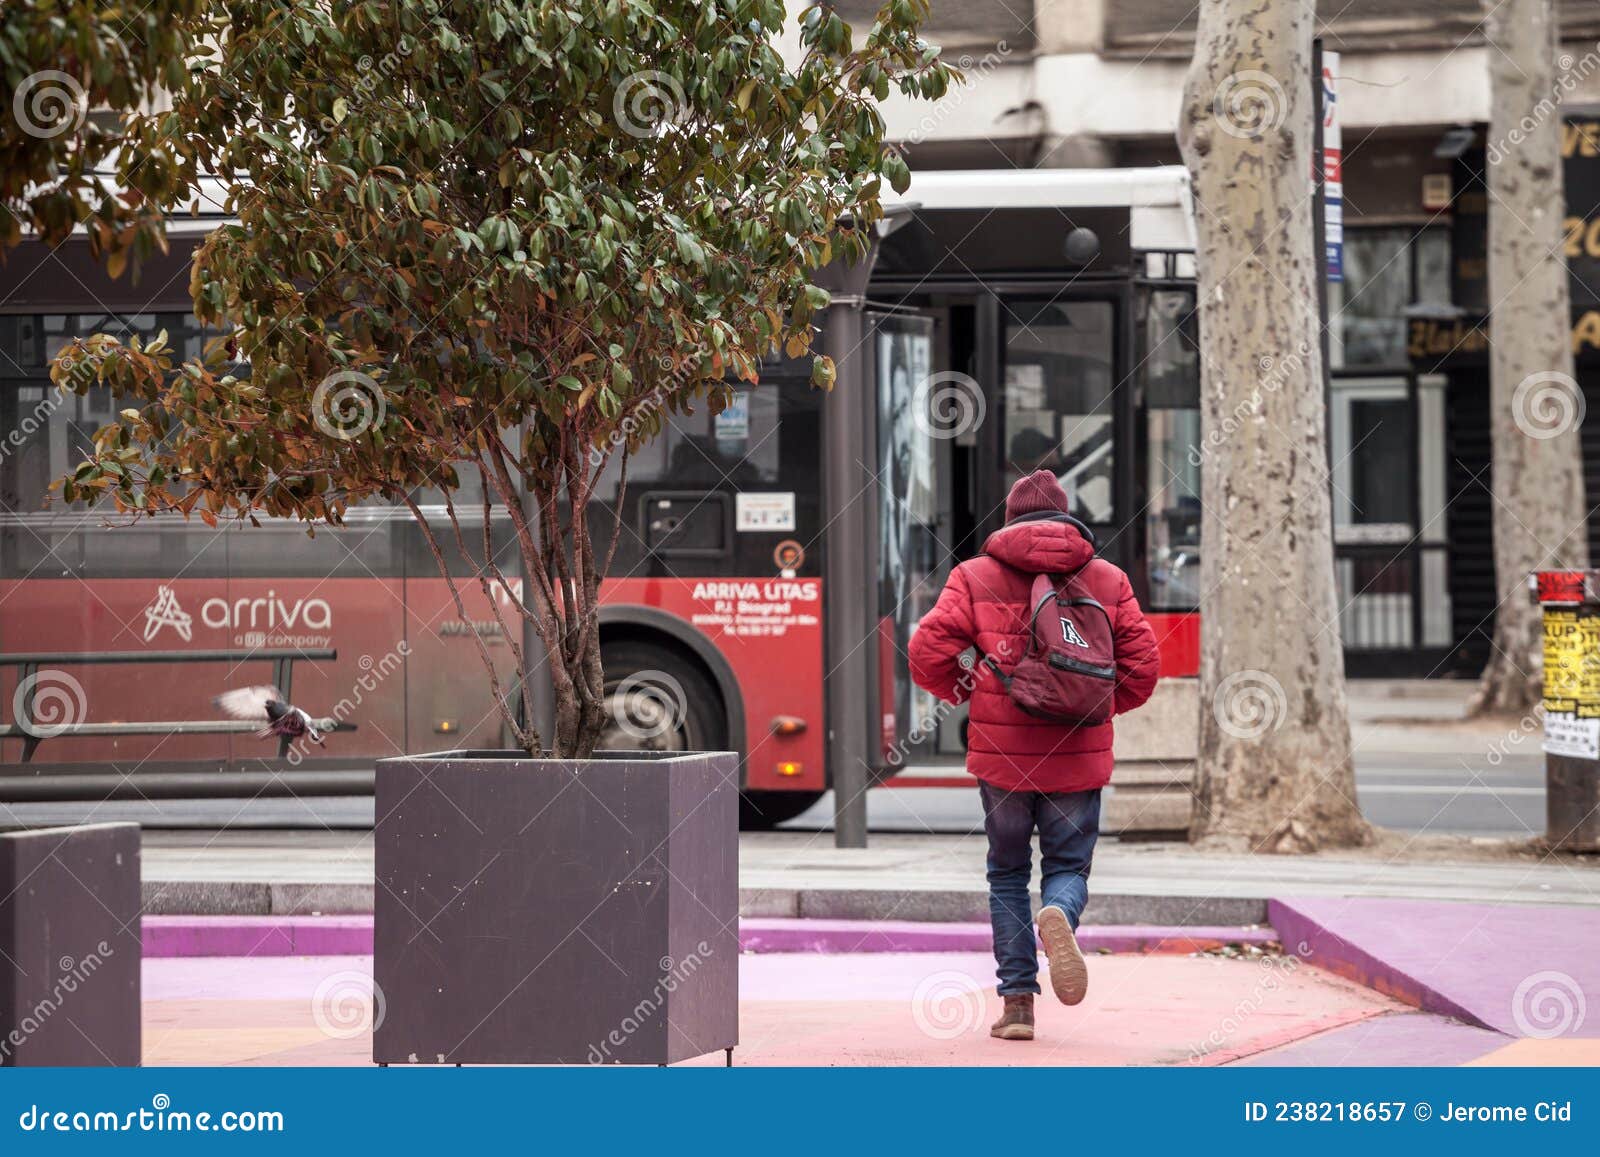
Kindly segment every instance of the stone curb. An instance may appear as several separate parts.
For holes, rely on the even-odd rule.
[[[375,885],[364,883],[268,883],[225,881],[147,881],[143,882],[143,911],[145,915],[222,916],[273,916],[371,914]],[[987,923],[988,899],[984,890],[792,889],[745,888],[740,891],[740,912],[745,917],[851,920],[895,920],[916,923]],[[1131,925],[1199,927],[1235,927],[1267,924],[1267,898],[1259,898],[1093,893],[1083,918],[1086,925]]]
[[[141,932],[145,958],[371,955],[373,948],[373,921],[370,915],[318,916],[145,916]],[[740,920],[740,950],[753,953],[816,953],[989,952],[991,940],[988,923],[796,919],[751,917]],[[1088,953],[1150,953],[1181,954],[1212,949],[1228,944],[1265,945],[1274,941],[1277,933],[1266,927],[1085,926],[1080,931],[1079,946]]]

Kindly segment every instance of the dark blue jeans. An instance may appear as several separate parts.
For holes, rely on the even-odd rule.
[[[1069,793],[1009,792],[980,782],[988,842],[987,875],[999,994],[1039,993],[1037,948],[1029,899],[1033,832],[1038,829],[1041,855],[1041,904],[1061,908],[1075,930],[1087,898],[1087,880],[1098,835],[1101,790]]]

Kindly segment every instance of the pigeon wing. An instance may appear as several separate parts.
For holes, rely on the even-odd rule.
[[[229,690],[215,697],[212,701],[215,708],[229,717],[242,720],[266,722],[272,718],[268,704],[283,704],[283,694],[275,686],[265,685]]]

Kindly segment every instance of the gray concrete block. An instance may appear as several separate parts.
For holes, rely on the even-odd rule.
[[[804,889],[799,894],[799,916],[807,918],[958,922],[988,919],[987,891],[864,889]]]
[[[1091,894],[1082,922],[1100,925],[1236,926],[1266,923],[1267,902],[1265,898],[1095,893],[1091,881]]]
[[[1183,785],[1161,787],[1141,786],[1115,787],[1103,797],[1101,832],[1106,835],[1153,837],[1183,837],[1191,824],[1194,802],[1190,789]]]
[[[302,883],[275,883],[268,885],[270,910],[273,915],[363,914],[374,912],[375,884],[339,883],[308,884]]]
[[[1115,720],[1115,750],[1118,761],[1154,760],[1191,761],[1197,757],[1200,710],[1198,680],[1193,678],[1162,678],[1149,701],[1137,710]]]
[[[271,915],[270,886],[264,883],[233,881],[146,881],[141,884],[142,912],[147,915]]]
[[[740,913],[741,917],[764,918],[792,918],[799,916],[799,895],[794,889],[741,888],[740,893]]]

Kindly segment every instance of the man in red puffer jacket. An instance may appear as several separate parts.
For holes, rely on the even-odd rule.
[[[1053,993],[1066,1004],[1079,1004],[1087,990],[1087,970],[1074,934],[1087,897],[1087,878],[1098,833],[1101,790],[1112,776],[1113,724],[1073,726],[1041,720],[1016,706],[990,662],[1009,673],[1031,643],[1030,590],[1036,574],[1078,575],[1082,587],[1107,609],[1112,623],[1117,670],[1113,708],[1118,714],[1141,706],[1155,690],[1159,664],[1155,637],[1122,570],[1095,555],[1093,533],[1069,514],[1069,498],[1051,471],[1039,470],[1014,484],[1006,503],[1006,525],[988,538],[981,554],[954,569],[934,609],[922,619],[908,647],[911,672],[916,684],[949,703],[970,701],[967,768],[979,780],[989,847],[987,865],[995,956],[1004,1012],[990,1032],[1003,1039],[1032,1040],[1038,966],[1029,899],[1033,831],[1038,829],[1041,854],[1041,907],[1037,927],[1048,958]],[[975,646],[977,662],[966,656]]]

